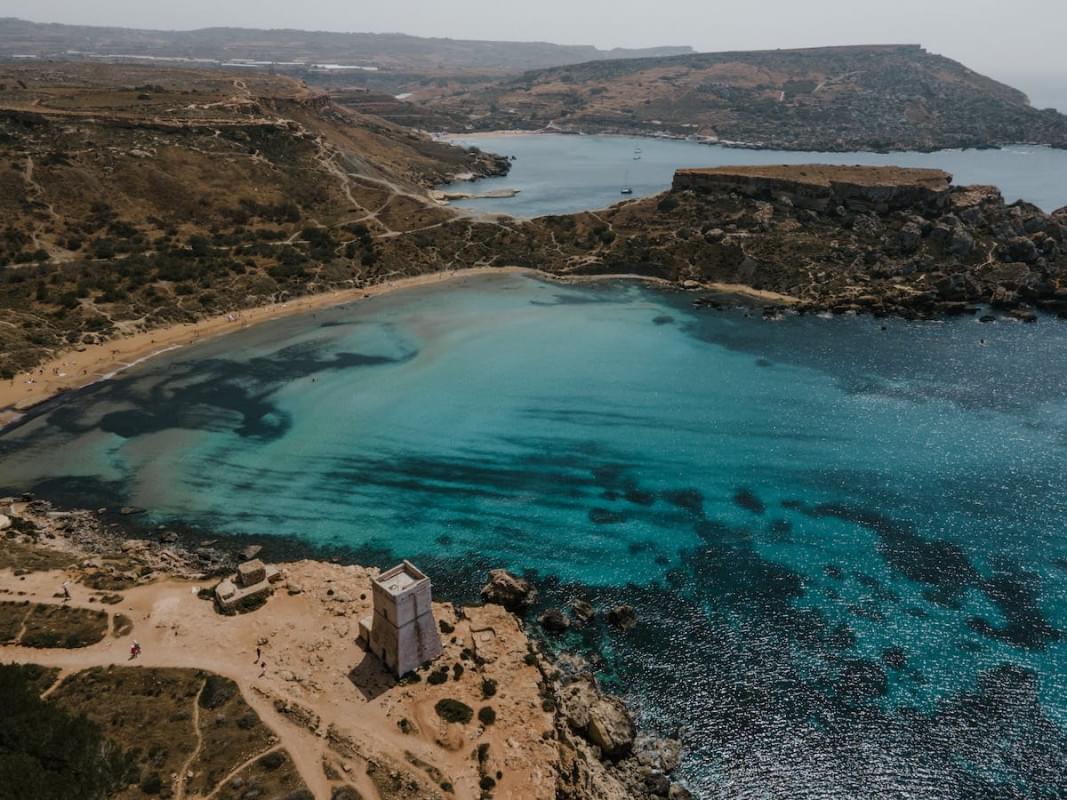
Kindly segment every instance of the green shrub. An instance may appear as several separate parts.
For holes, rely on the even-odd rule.
[[[140,788],[143,794],[150,795],[159,795],[163,787],[161,776],[157,772],[153,772],[145,777],[140,784]]]
[[[482,725],[487,726],[493,725],[496,720],[496,712],[492,707],[486,706],[480,709],[478,713],[478,718]]]
[[[431,685],[439,685],[445,683],[448,679],[448,675],[447,668],[434,670],[427,678],[427,682]]]
[[[450,698],[446,698],[439,701],[435,706],[435,710],[438,715],[447,722],[465,724],[469,723],[473,717],[474,712],[471,707],[460,701]]]
[[[678,199],[673,195],[669,194],[657,203],[657,209],[661,212],[668,213],[674,210],[678,207],[679,203]]]
[[[0,795],[17,800],[35,798],[76,798],[87,800],[102,800],[137,780],[133,757],[105,738],[97,725],[84,717],[71,716],[53,704],[42,700],[32,684],[34,672],[21,665],[0,664],[0,706],[3,710],[3,723],[0,727]]]
[[[496,680],[489,678],[483,678],[481,686],[482,696],[487,699],[496,695],[498,685]]]

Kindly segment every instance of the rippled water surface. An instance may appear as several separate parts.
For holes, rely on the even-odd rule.
[[[1067,384],[1067,325],[1046,318],[1036,325],[958,321],[942,324],[804,317],[769,323],[737,312],[693,312],[685,296],[618,284],[566,287],[508,274],[413,290],[263,326],[160,357],[49,409],[0,438],[0,484],[92,506],[130,504],[151,509],[151,524],[180,522],[279,543],[266,554],[278,557],[292,540],[382,564],[409,556],[432,572],[440,592],[472,598],[490,565],[535,572],[548,605],[584,596],[599,606],[628,601],[638,609],[639,625],[626,635],[597,628],[571,634],[566,644],[601,661],[605,677],[632,700],[646,722],[669,732],[681,726],[689,748],[684,774],[700,797],[1067,797]]]
[[[624,185],[632,186],[635,196],[655,194],[669,188],[675,169],[686,167],[809,163],[887,165],[944,169],[954,175],[956,184],[990,184],[1000,187],[1008,203],[1022,198],[1048,211],[1067,206],[1067,150],[1016,145],[1002,150],[952,150],[929,153],[903,152],[880,154],[867,152],[829,153],[735,149],[692,142],[625,137],[554,135],[501,135],[452,139],[455,143],[516,157],[510,175],[469,183],[456,183],[443,188],[466,192],[484,192],[503,189],[521,189],[516,197],[460,201],[455,204],[520,217],[567,213],[606,207],[625,199],[619,192]],[[641,149],[640,160],[634,160],[635,148]]]

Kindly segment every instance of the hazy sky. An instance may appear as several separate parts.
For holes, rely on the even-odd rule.
[[[429,36],[594,44],[602,48],[682,44],[705,50],[751,49],[861,43],[916,42],[1001,79],[1039,78],[1049,82],[1061,77],[1067,93],[1067,2],[1058,0],[729,0],[431,0],[171,0],[0,0],[0,14],[45,22],[178,29],[214,26],[277,27],[343,31],[400,32]]]

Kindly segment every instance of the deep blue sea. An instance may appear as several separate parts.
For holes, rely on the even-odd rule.
[[[515,274],[465,278],[275,322],[159,357],[68,398],[0,437],[0,486],[92,506],[133,504],[151,510],[145,524],[184,524],[267,543],[266,557],[282,557],[296,542],[384,565],[406,556],[431,572],[439,594],[471,600],[491,566],[533,574],[548,605],[585,597],[601,608],[621,601],[636,606],[639,625],[626,634],[595,626],[560,643],[587,655],[648,723],[668,733],[680,728],[687,746],[683,775],[701,798],[835,797],[1050,798],[1067,795],[1067,324],[1050,318],[1033,325],[956,320],[940,324],[806,316],[771,322],[737,311],[694,311],[687,295],[628,284],[563,286]]]
[[[453,142],[516,158],[508,176],[451,184],[442,188],[466,193],[519,188],[516,197],[457,201],[457,206],[527,218],[550,214],[572,213],[591,208],[603,208],[625,199],[619,192],[625,184],[633,188],[634,196],[651,195],[667,189],[677,168],[734,165],[801,164],[805,163],[887,165],[944,169],[952,174],[959,185],[986,184],[998,186],[1009,203],[1022,198],[1049,212],[1067,205],[1067,151],[1035,146],[1014,146],[999,150],[946,150],[933,153],[899,152],[880,154],[867,152],[827,153],[736,149],[684,141],[627,137],[530,134],[449,138]],[[640,160],[633,159],[638,147]]]

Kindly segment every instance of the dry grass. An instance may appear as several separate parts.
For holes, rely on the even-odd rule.
[[[35,604],[26,619],[25,628],[19,640],[19,645],[36,648],[78,648],[91,645],[100,641],[107,635],[109,626],[108,616],[105,612],[88,609],[57,605]]]
[[[272,734],[246,702],[235,683],[226,678],[192,669],[165,669],[112,666],[87,670],[68,678],[51,698],[68,712],[84,714],[102,727],[106,735],[134,753],[138,763],[141,784],[151,785],[158,778],[164,791],[175,791],[172,779],[195,754],[188,768],[194,774],[185,787],[189,796],[206,796],[230,773],[271,746]],[[241,772],[241,792],[234,791],[229,780],[218,797],[240,798],[250,790],[253,780],[265,790],[257,797],[280,797],[304,787],[287,756],[282,753],[282,763],[274,767],[256,762]],[[119,797],[142,798],[141,789],[134,785]]]

